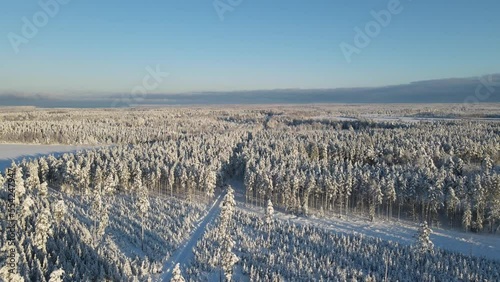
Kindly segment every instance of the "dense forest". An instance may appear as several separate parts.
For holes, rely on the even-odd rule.
[[[0,272],[4,279],[55,281],[59,277],[65,281],[86,280],[144,280],[161,271],[162,259],[169,256],[192,230],[207,204],[224,191],[228,191],[219,218],[207,231],[195,250],[196,262],[181,272],[193,281],[208,279],[202,272],[219,267],[230,280],[234,264],[239,273],[253,281],[335,280],[364,279],[368,281],[406,280],[405,271],[416,270],[423,280],[499,280],[498,262],[441,251],[422,254],[409,247],[377,239],[341,235],[316,228],[291,224],[270,218],[266,219],[234,209],[229,181],[242,182],[246,204],[269,208],[270,203],[277,209],[300,216],[347,217],[354,215],[366,217],[368,221],[387,220],[407,220],[476,233],[499,233],[500,224],[500,122],[482,118],[491,114],[491,108],[470,110],[472,114],[452,119],[462,107],[398,106],[388,108],[361,106],[323,106],[294,107],[189,108],[111,110],[40,110],[26,109],[0,114],[0,142],[13,143],[96,145],[94,149],[18,161],[10,166],[15,176],[16,241],[18,277],[10,276],[5,267]],[[3,217],[2,247],[7,245],[6,221]],[[1,200],[7,203],[7,192],[4,188]],[[6,214],[7,205],[2,203],[2,217]],[[8,175],[4,172],[0,182],[5,183]],[[4,266],[8,257],[4,255],[0,260]]]

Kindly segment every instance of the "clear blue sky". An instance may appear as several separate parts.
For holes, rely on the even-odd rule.
[[[33,22],[33,15],[42,10],[37,1],[19,0],[0,0],[0,91],[5,91],[73,94],[90,93],[129,92],[147,73],[145,67],[160,65],[161,70],[171,74],[153,93],[163,93],[290,88],[328,88],[389,85],[437,78],[477,76],[500,71],[500,0],[400,0],[403,11],[392,19],[360,54],[353,55],[351,64],[346,62],[339,45],[342,41],[354,45],[355,26],[363,28],[372,18],[369,11],[386,9],[389,0],[245,0],[231,11],[225,13],[223,22],[219,18],[211,0],[144,0],[140,1],[122,0],[71,0],[67,5],[61,5],[58,13],[47,22],[29,42],[19,46],[19,53],[15,53],[7,36],[11,32],[22,36],[23,16]]]

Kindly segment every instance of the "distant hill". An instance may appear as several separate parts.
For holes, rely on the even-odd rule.
[[[174,94],[166,94],[156,93],[138,97],[129,93],[115,94],[103,94],[73,95],[69,93],[65,95],[50,95],[18,93],[6,93],[0,94],[0,106],[68,107],[73,108],[77,107],[88,108],[97,107],[104,108],[138,106],[185,105],[247,104],[296,104],[319,103],[474,103],[479,102],[483,103],[500,102],[500,74],[493,74],[480,77],[470,78],[456,78],[419,81],[406,84],[377,87],[324,89],[292,89],[258,90],[223,92],[209,92]]]

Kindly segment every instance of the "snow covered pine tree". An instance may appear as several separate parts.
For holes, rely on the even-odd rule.
[[[184,282],[185,280],[182,275],[181,272],[180,268],[179,263],[177,263],[174,268],[172,272],[172,277],[170,281],[171,282]]]
[[[433,254],[433,249],[434,245],[429,238],[432,231],[428,226],[426,221],[424,221],[421,225],[418,233],[416,236],[417,239],[415,247],[416,251],[422,254],[428,253]]]

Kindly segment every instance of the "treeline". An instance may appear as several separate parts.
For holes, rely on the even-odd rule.
[[[76,110],[72,109],[56,110],[42,110],[0,113],[0,142],[47,144],[83,144],[87,145],[120,144],[135,144],[149,142],[176,140],[187,134],[203,135],[209,133],[218,133],[222,134],[236,128],[247,127],[255,125],[249,121],[239,124],[228,121],[223,121],[220,117],[228,116],[229,112],[222,110],[193,110],[172,108],[168,110],[160,109],[134,109],[120,110],[116,109],[102,110]],[[257,113],[250,113],[254,119],[264,119],[264,114]],[[238,118],[245,118],[246,114],[242,113]]]
[[[310,209],[320,212],[332,212],[342,215],[354,212],[367,214],[372,220],[376,217],[399,218],[411,218],[418,221],[425,220],[434,224],[444,223],[451,226],[462,226],[467,230],[481,231],[486,227],[492,233],[500,222],[500,178],[498,172],[499,150],[498,124],[475,122],[435,122],[417,124],[404,128],[374,129],[370,126],[354,130],[330,130],[330,124],[323,124],[319,130],[313,124],[293,130],[286,128],[258,132],[243,150],[238,159],[245,185],[247,202],[263,205],[268,199],[287,210],[301,214],[308,214]]]
[[[176,195],[189,198],[196,194],[212,197],[218,184],[224,181],[232,170],[229,166],[231,157],[233,153],[231,149],[244,137],[238,133],[228,133],[217,138],[208,138],[194,135],[182,137],[176,140],[130,145],[109,146],[98,149],[82,151],[75,154],[66,153],[57,158],[52,155],[33,161],[22,161],[19,165],[19,169],[23,174],[27,187],[34,189],[45,183],[52,187],[60,187],[65,193],[70,194],[76,192],[83,195],[90,195],[96,190],[111,194],[120,193],[130,194],[140,189],[145,189],[151,193],[171,196]]]

